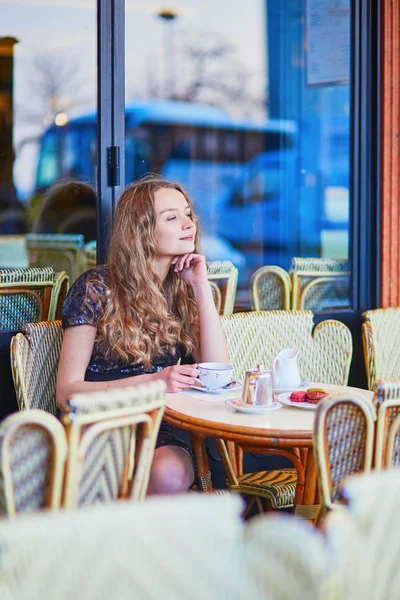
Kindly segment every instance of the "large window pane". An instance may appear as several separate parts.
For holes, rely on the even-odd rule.
[[[188,1],[161,11],[127,1],[126,33],[126,181],[132,181],[148,172],[156,172],[184,184],[192,197],[202,225],[202,248],[209,260],[229,259],[240,269],[237,307],[249,306],[249,281],[252,273],[262,265],[277,265],[289,271],[319,270],[322,274],[296,278],[301,292],[290,302],[318,311],[350,308],[348,253],[349,243],[350,19],[350,0],[321,1],[257,0],[246,4],[224,0]],[[300,257],[331,260],[295,261]]]
[[[156,171],[185,185],[193,199],[202,224],[203,250],[209,260],[231,259],[240,270],[238,306],[249,304],[248,286],[251,274],[262,265],[277,265],[287,270],[296,268],[321,269],[325,277],[311,286],[303,305],[316,311],[349,307],[348,271],[350,95],[349,76],[350,42],[350,0],[321,1],[260,0],[249,3],[201,1],[187,1],[160,13],[150,8],[141,13],[132,1],[127,3],[126,36],[127,143],[126,172],[128,182],[150,171]],[[336,259],[330,261],[292,262],[293,257],[306,257]],[[301,285],[315,279],[310,275]]]
[[[65,246],[60,245],[60,235],[81,234],[83,238],[71,238],[68,243],[79,246],[96,238],[96,122],[95,113],[96,91],[96,0],[73,2],[22,0],[0,0],[0,126],[3,149],[0,160],[0,267],[36,265],[52,266],[57,270],[65,268],[73,278],[85,265],[84,260],[73,267]],[[55,234],[56,251],[52,254],[48,251],[39,253],[34,250],[35,245],[44,241],[26,234],[40,234]],[[43,243],[51,244],[48,236]]]

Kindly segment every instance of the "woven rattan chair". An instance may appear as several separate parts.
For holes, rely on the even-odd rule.
[[[299,258],[295,257],[292,260],[289,272],[292,282],[292,309],[307,309],[318,312],[335,308],[345,308],[349,306],[349,270],[348,261],[343,259],[323,258]]]
[[[84,236],[79,234],[39,234],[31,233],[26,235],[27,246],[29,258],[29,262],[32,267],[45,267],[50,266],[56,271],[65,271],[69,277],[72,284],[85,269]]]
[[[211,287],[212,293],[217,311],[220,315],[221,313],[222,297],[220,289],[217,284],[213,281],[210,281],[209,283]]]
[[[400,348],[398,342],[400,338],[400,307],[392,307],[394,308],[379,309],[367,311],[363,313],[362,335],[363,339],[364,355],[369,389],[373,390],[377,380],[400,377]]]
[[[4,600],[41,600],[46,599],[73,600],[174,600],[185,598],[192,600],[210,600],[260,598],[253,590],[247,577],[246,545],[243,534],[244,525],[240,517],[241,504],[237,498],[218,498],[205,494],[186,494],[169,498],[154,497],[142,503],[123,502],[94,506],[87,509],[62,511],[56,514],[43,514],[29,515],[11,522],[0,522],[0,597]],[[283,596],[267,596],[272,600],[284,600]],[[317,600],[312,593],[307,595],[307,600]],[[308,575],[300,573],[300,578],[305,580]]]
[[[330,564],[335,564],[333,578],[336,584],[335,593],[323,597],[342,599],[361,600],[396,599],[400,597],[400,579],[398,574],[400,527],[399,517],[400,475],[398,469],[390,469],[384,472],[377,472],[353,477],[346,483],[343,493],[349,505],[349,510],[331,511],[324,522],[324,534],[330,549]]]
[[[0,269],[0,330],[17,330],[27,323],[48,320],[53,320],[61,316],[62,305],[68,290],[69,281],[65,272],[55,273],[52,268],[24,268],[20,269]]]
[[[322,505],[322,513],[336,508],[343,503],[342,489],[344,480],[351,475],[363,472],[370,472],[372,465],[376,414],[373,404],[368,402],[360,396],[342,396],[338,397],[333,394],[323,399],[318,406],[316,411],[313,436],[315,457]]]
[[[380,469],[400,465],[400,438],[396,424],[396,420],[400,413],[400,379],[379,380],[375,388],[374,403],[377,413],[377,420],[375,446],[375,468]]]
[[[400,416],[399,414],[389,429],[387,441],[386,450],[386,465],[389,467],[400,466]]]
[[[17,400],[20,410],[39,408],[53,414],[57,412],[56,393],[56,380],[63,333],[60,321],[32,323],[25,326],[22,333],[18,333],[11,341],[11,364]]]
[[[313,314],[309,311],[266,311],[260,312],[237,313],[220,318],[226,336],[231,363],[234,367],[234,378],[243,381],[245,371],[259,364],[270,366],[273,358],[285,347],[295,347],[299,349],[299,369],[304,380],[341,385],[346,385],[352,356],[352,339],[350,331],[343,323],[329,319],[318,324],[313,331]],[[218,441],[220,453],[225,463],[229,487],[236,491],[252,496],[255,502],[257,497],[268,499],[274,509],[293,506],[298,472],[294,469],[283,469],[276,471],[262,471],[258,473],[242,474],[240,468],[233,478],[234,469],[229,457],[233,450],[222,441]]]
[[[254,272],[250,281],[250,295],[252,308],[257,311],[264,310],[289,310],[291,307],[291,280],[289,275],[283,268],[276,266],[263,266]]]
[[[260,364],[270,367],[272,360],[283,348],[294,347],[299,349],[298,365],[303,379],[309,381],[318,381],[339,385],[346,385],[352,356],[352,339],[350,331],[343,323],[333,320],[326,320],[320,323],[314,328],[313,315],[311,311],[254,311],[245,313],[237,313],[220,318],[227,340],[229,354],[234,370],[234,379],[243,380],[245,371]]]
[[[27,412],[21,412],[10,415],[0,424],[0,513],[9,517],[14,517],[17,513],[35,511],[45,507],[54,510],[60,508],[65,463],[67,451],[67,444],[64,428],[56,418],[42,411],[34,410]]]
[[[212,283],[217,284],[221,294],[221,307],[219,313],[225,315],[232,314],[234,307],[237,286],[238,274],[238,269],[229,261],[213,261],[207,263],[208,280]],[[215,300],[215,296],[213,292],[214,298]]]
[[[129,497],[135,500],[142,500],[146,493],[152,460],[158,433],[165,407],[165,384],[161,382],[153,382],[146,385],[102,392],[75,395],[69,400],[70,412],[64,415],[63,421],[66,426],[69,446],[66,474],[64,506],[68,508]]]
[[[7,235],[0,235],[0,268],[4,268],[8,269],[13,268],[25,268],[29,266],[26,244],[26,236],[18,234],[16,235],[9,234]]]

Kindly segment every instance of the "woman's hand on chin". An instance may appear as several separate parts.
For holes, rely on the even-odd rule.
[[[206,262],[204,255],[190,253],[173,257],[171,264],[175,266],[174,270],[178,273],[186,284],[193,286],[200,285],[208,282]]]

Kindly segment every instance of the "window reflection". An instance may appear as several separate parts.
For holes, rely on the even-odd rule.
[[[305,257],[347,260],[349,253],[349,203],[350,90],[348,67],[350,51],[350,0],[337,0],[333,16],[329,2],[286,0],[256,0],[245,7],[243,2],[187,0],[169,21],[159,19],[156,12],[142,11],[137,3],[126,2],[126,183],[153,171],[183,184],[194,200],[201,224],[203,250],[209,260],[231,260],[239,269],[238,307],[249,304],[248,286],[252,273],[263,265],[277,265],[289,272],[294,258]],[[40,230],[45,197],[50,187],[61,182],[78,181],[95,187],[96,166],[95,57],[95,1],[92,8],[67,8],[62,22],[55,6],[45,10],[32,0],[21,17],[21,7],[8,2],[7,18],[1,21],[0,36],[15,36],[14,51],[13,105],[6,97],[12,117],[15,158],[12,172],[3,165],[1,184],[12,190],[0,210],[0,233],[22,233]],[[92,237],[86,216],[88,207],[78,200],[72,209],[71,228],[63,231]],[[14,158],[10,142],[3,161],[11,166]],[[35,34],[38,26],[49,34],[41,37],[40,49]],[[349,291],[340,303],[340,309],[350,305]],[[6,117],[0,110],[0,126],[5,130]],[[78,44],[80,51],[78,61],[72,49]],[[30,22],[30,29],[20,27],[22,22]],[[335,52],[335,40],[340,42],[339,52]],[[59,224],[50,227],[57,233]],[[330,308],[325,299],[323,309]]]
[[[56,269],[63,268],[72,241],[55,237],[40,241],[48,246],[38,260],[32,258],[33,239],[26,239],[25,233],[43,231],[48,235],[83,234],[88,241],[94,237],[96,229],[87,224],[96,222],[95,163],[90,153],[90,143],[96,140],[96,121],[89,137],[83,127],[78,133],[69,127],[69,123],[79,114],[87,112],[89,105],[94,111],[96,94],[96,1],[61,5],[57,0],[49,0],[45,3],[31,0],[22,3],[11,0],[0,0],[0,141],[0,213],[0,267],[22,267],[33,266],[52,266]],[[55,202],[52,186],[69,182],[88,183],[91,189],[82,200],[70,195],[67,186],[64,193]],[[57,205],[58,215],[49,217],[48,205],[49,195]],[[81,169],[80,161],[83,156],[90,167]],[[51,243],[55,244],[53,256],[49,251]],[[69,270],[71,275],[78,272],[75,267]],[[85,200],[90,194],[90,207]],[[78,249],[83,242],[79,238]]]

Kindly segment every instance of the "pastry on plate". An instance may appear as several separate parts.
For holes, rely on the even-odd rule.
[[[318,402],[328,394],[321,388],[309,388],[306,393],[306,399],[305,401],[311,404],[315,404],[320,403]]]
[[[290,394],[290,401],[293,402],[306,402],[307,400],[306,395],[307,397],[307,392],[305,391],[295,391]]]

